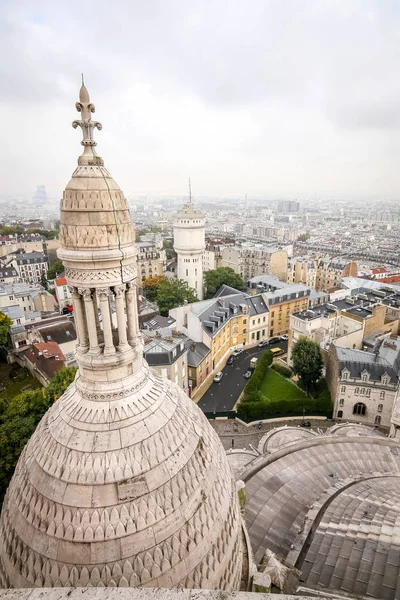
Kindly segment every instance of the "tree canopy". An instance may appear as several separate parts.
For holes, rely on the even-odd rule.
[[[10,318],[2,312],[0,310],[0,345],[4,345],[7,343],[7,339],[9,331],[13,323],[12,319]]]
[[[300,381],[306,391],[309,392],[311,388],[315,385],[322,375],[323,362],[319,344],[306,338],[300,338],[293,348],[292,353],[293,370],[294,374],[298,375]]]
[[[10,400],[8,404],[2,403],[0,407],[0,505],[7,488],[20,454],[46,411],[62,394],[74,379],[76,372],[75,367],[64,367],[51,380],[48,387],[21,393]]]
[[[61,260],[56,260],[53,264],[47,271],[47,279],[50,280],[54,279],[62,273],[64,272],[64,266]]]
[[[148,301],[152,302],[156,302],[157,292],[159,287],[162,283],[166,281],[166,277],[159,275],[155,275],[145,279],[142,284],[142,289],[145,296]]]
[[[206,292],[205,299],[212,298],[218,290],[223,284],[227,285],[241,291],[245,289],[245,285],[242,277],[229,267],[220,267],[214,270],[207,271],[204,276]]]
[[[184,305],[186,303],[197,302],[197,297],[195,292],[196,291],[189,287],[186,281],[178,279],[170,279],[164,278],[164,281],[161,282],[157,290],[156,301],[161,315],[167,316],[170,310],[176,307]]]

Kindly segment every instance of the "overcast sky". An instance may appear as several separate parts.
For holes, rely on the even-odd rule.
[[[0,4],[0,106],[1,110],[0,193],[33,193],[37,184],[44,184],[51,193],[60,194],[75,167],[80,150],[80,132],[72,129],[82,70],[103,131],[96,133],[98,152],[127,196],[134,193],[184,195],[190,174],[194,195],[234,195],[327,196],[373,196],[400,199],[400,4],[398,0],[120,0],[79,1],[3,0]]]

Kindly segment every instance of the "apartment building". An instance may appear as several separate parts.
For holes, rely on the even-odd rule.
[[[18,283],[19,281],[19,275],[17,271],[14,267],[10,266],[6,267],[0,267],[0,283]]]
[[[293,313],[305,310],[308,308],[311,289],[302,284],[292,284],[273,291],[262,293],[262,297],[269,310],[269,337],[273,337],[288,333],[290,325],[290,318]]]
[[[143,339],[144,343],[143,354],[148,364],[163,376],[176,383],[184,390],[188,393],[188,378],[187,355],[188,351],[187,346],[187,337],[169,328],[162,328],[155,331],[151,330],[142,330]]]
[[[231,295],[215,298],[172,309],[169,315],[176,320],[175,327],[196,343],[202,343],[211,350],[211,371],[222,363],[223,359],[236,347],[242,347],[248,343],[254,333],[253,343],[262,336],[262,329],[268,336],[268,321],[263,322],[262,318],[268,313],[268,308],[263,298],[259,298],[242,293],[236,293]]]
[[[27,252],[19,250],[7,255],[5,262],[4,267],[12,267],[17,271],[19,279],[23,282],[30,283],[39,283],[43,274],[46,275],[48,268],[48,256],[41,252],[34,251],[32,252]]]
[[[203,343],[198,343],[190,341],[188,348],[188,354],[187,358],[188,368],[188,376],[189,394],[191,398],[198,392],[209,376],[212,371],[212,357],[210,348]]]
[[[293,346],[302,336],[319,343],[322,349],[328,351],[331,343],[344,347],[361,349],[366,338],[375,334],[383,335],[392,334],[396,335],[399,331],[399,308],[393,305],[393,301],[397,302],[397,294],[392,291],[372,290],[361,288],[341,299],[310,308],[295,313],[291,316],[289,332],[288,355],[289,363]]]
[[[296,257],[288,259],[288,268],[287,283],[302,283],[312,288],[316,288],[317,274],[317,262],[315,259],[308,257]]]
[[[329,354],[327,369],[327,381],[333,403],[333,417],[340,420],[357,422],[372,426],[381,426],[388,430],[391,426],[399,432],[400,423],[395,427],[392,416],[394,408],[399,396],[400,346],[400,337],[384,339],[372,352],[332,345]]]
[[[31,285],[24,283],[6,283],[0,285],[0,310],[4,311],[6,307],[18,306],[23,314],[36,311],[43,312],[51,312],[55,310],[56,302],[52,295],[40,286]]]
[[[243,244],[240,246],[229,246],[224,248],[222,252],[222,257],[221,266],[233,268],[232,269],[237,273],[246,281],[256,276],[266,274],[274,275],[283,281],[287,281],[287,269],[288,255],[286,250],[264,246],[257,244]]]
[[[319,291],[327,291],[340,286],[342,277],[357,277],[358,266],[356,261],[348,261],[347,259],[326,257],[322,257],[317,260],[317,270],[315,288]]]
[[[164,275],[166,268],[166,255],[165,250],[158,248],[155,242],[147,241],[139,242],[136,245],[139,251],[137,260],[138,268],[138,274],[139,286],[146,278],[159,275]]]

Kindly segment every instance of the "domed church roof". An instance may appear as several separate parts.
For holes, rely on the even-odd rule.
[[[104,168],[102,159],[94,152],[93,129],[100,125],[90,120],[94,107],[83,85],[77,106],[83,117],[77,124],[82,128],[84,152],[61,201],[61,251],[72,292],[78,339],[77,354],[79,370],[75,381],[45,415],[22,453],[4,501],[0,524],[0,587],[130,586],[238,589],[242,567],[241,518],[233,480],[221,442],[200,410],[178,386],[149,369],[142,356],[142,343],[138,327],[136,296],[136,256],[132,235],[133,227],[123,194]],[[115,308],[117,324],[114,328],[111,312]]]

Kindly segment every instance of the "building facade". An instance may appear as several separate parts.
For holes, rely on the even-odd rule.
[[[223,249],[222,254],[221,266],[233,268],[232,269],[237,273],[246,281],[258,275],[270,274],[275,276],[283,281],[287,280],[287,264],[288,256],[286,250],[275,249],[260,245],[244,244],[241,246],[228,246]]]
[[[164,250],[157,247],[156,243],[149,241],[142,241],[135,244],[138,248],[138,274],[140,282],[141,283],[149,277],[165,275],[166,267],[166,254]]]

